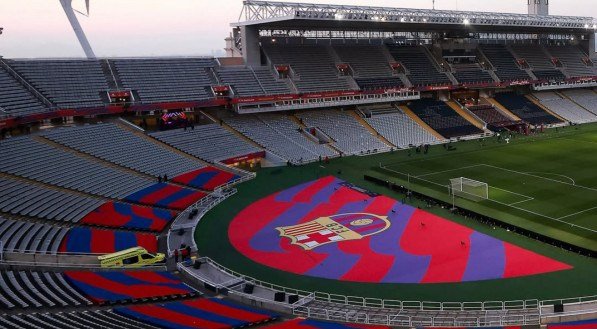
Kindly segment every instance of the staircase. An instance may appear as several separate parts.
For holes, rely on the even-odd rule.
[[[495,69],[493,65],[489,59],[486,56],[480,47],[477,47],[477,56],[479,59],[485,63],[485,67],[489,67],[492,69],[487,69],[486,72],[488,72],[495,82],[500,83],[501,79],[495,74]]]
[[[509,110],[506,108],[500,103],[493,98],[487,98],[486,100],[496,107],[495,108],[499,110],[504,114],[512,119],[512,120],[517,121],[521,121],[521,119]]]
[[[563,74],[564,74],[566,78],[570,78],[571,76],[567,71],[563,65],[559,67],[557,65],[553,64],[554,65],[554,69],[558,70]],[[544,54],[551,60],[551,59],[555,57],[543,46],[540,47]]]
[[[123,84],[115,69],[113,69],[111,64],[109,60],[105,59],[107,60],[102,60],[100,61],[100,65],[108,83],[109,88],[115,90],[121,90]]]
[[[298,126],[302,129],[302,134],[306,136],[308,138],[313,141],[313,137],[311,137],[309,133],[305,132],[307,131],[307,126],[302,123],[300,119],[293,114],[291,114],[287,117],[291,120]],[[328,136],[318,128],[317,129],[328,138],[330,142],[325,144],[325,146],[329,148],[338,154],[342,154],[342,151],[341,151],[333,145],[334,141],[331,137]]]
[[[484,121],[483,121],[473,113],[468,110],[469,109],[464,109],[458,105],[455,101],[451,100],[445,103],[462,117],[470,123],[480,129],[486,131],[486,126]]]
[[[568,122],[568,120],[564,118],[552,111],[546,107],[535,97],[531,95],[526,95],[525,97],[528,99],[544,111],[564,122]]]
[[[450,66],[446,63],[445,64],[443,58],[441,60],[434,55],[428,48],[424,46],[419,47],[423,48],[427,56],[434,66],[438,71],[443,73],[448,77],[452,84],[456,85],[460,84],[459,83],[452,73],[448,70]],[[443,69],[441,64],[439,63],[444,63]]]
[[[533,79],[531,80],[538,80],[533,71],[531,66],[529,64],[528,67],[524,68],[520,67]],[[514,51],[510,45],[507,45],[506,48],[517,60],[523,59]]]
[[[349,113],[364,127],[374,136],[390,147],[397,148],[397,146],[392,143],[383,136],[378,132],[355,111],[350,110]]]
[[[432,128],[413,112],[405,105],[402,105],[398,107],[398,108],[402,111],[420,126],[426,130],[436,138],[441,141],[445,140],[447,138],[445,138],[440,134]]]

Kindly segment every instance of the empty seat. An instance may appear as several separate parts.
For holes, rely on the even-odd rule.
[[[352,88],[349,83],[349,77],[340,77],[333,58],[327,48],[323,46],[313,45],[264,45],[263,49],[272,64],[282,64],[289,65],[297,75],[293,80],[299,91],[304,92],[336,91],[351,90]]]
[[[143,137],[135,134],[115,124],[99,124],[50,130],[42,134],[46,138],[69,147],[107,161],[154,176],[162,176],[166,173],[170,178],[186,172],[198,169],[204,166],[202,162],[181,155],[171,151],[165,147]]]
[[[72,287],[66,286],[61,273],[29,271],[10,271],[2,270],[0,273],[0,280],[2,281],[0,285],[0,304],[10,309],[17,308],[65,307],[69,306],[92,305],[90,301],[74,291]]]
[[[528,99],[525,96],[510,92],[496,94],[495,99],[501,104],[521,119],[535,125],[548,124],[554,124],[561,123],[560,120],[546,112]]]
[[[109,60],[118,73],[124,87],[137,91],[143,103],[155,103],[185,101],[205,101],[214,97],[210,89],[215,83],[211,75],[211,71],[215,66],[214,58],[170,58],[168,59],[121,59]]]
[[[253,154],[261,151],[261,149],[255,147],[218,124],[209,124],[207,125],[196,126],[194,130],[189,130],[185,131],[182,129],[163,131],[150,134],[153,137],[182,151],[210,162],[214,162]]]
[[[101,67],[98,60],[12,60],[6,62],[40,92],[60,108],[75,109],[93,107],[103,107],[104,103],[100,95],[101,92],[107,92],[109,88]]]
[[[426,123],[441,135],[447,138],[451,138],[483,133],[483,131],[478,128],[466,120],[462,117],[445,103],[441,101],[437,101],[429,99],[422,99],[408,104],[409,108]]]
[[[48,184],[97,195],[114,198],[121,198],[147,186],[151,185],[153,181],[121,170],[80,157],[74,154],[46,144],[29,137],[19,137],[0,141],[0,156],[3,160],[0,164],[0,171],[27,178]]]

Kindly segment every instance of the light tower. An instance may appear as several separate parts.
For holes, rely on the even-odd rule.
[[[549,0],[527,0],[528,4],[528,14],[531,15],[540,15],[545,16],[549,15]]]
[[[65,13],[78,39],[80,44],[84,51],[88,59],[95,59],[96,57],[88,40],[81,26],[75,13],[75,12],[79,12],[73,9],[72,4],[72,0],[60,0]],[[89,15],[89,0],[85,0],[86,7],[87,11],[87,15]]]

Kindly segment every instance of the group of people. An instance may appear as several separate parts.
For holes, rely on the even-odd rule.
[[[191,256],[191,247],[187,245],[183,244],[182,244],[179,249],[175,249],[174,252],[174,258],[176,263],[178,263],[179,259],[182,261],[190,260]]]
[[[162,176],[158,176],[158,182],[160,183],[164,182],[164,183],[168,182],[168,178],[167,174],[164,174],[163,178]]]

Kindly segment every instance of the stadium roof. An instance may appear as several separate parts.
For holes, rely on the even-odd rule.
[[[521,14],[438,10],[339,5],[296,3],[289,3],[266,1],[246,0],[238,22],[230,24],[234,26],[256,26],[260,29],[301,30],[369,30],[393,32],[464,30],[472,32],[546,33],[560,33],[583,34],[595,32],[597,28],[597,22],[591,17],[561,16],[545,16]]]

